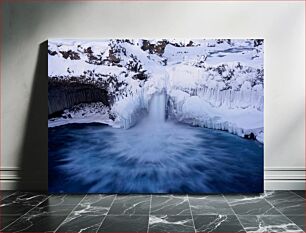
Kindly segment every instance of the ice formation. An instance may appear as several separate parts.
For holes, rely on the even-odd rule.
[[[169,119],[199,126],[222,130],[244,137],[256,138],[259,142],[263,142],[264,79],[263,58],[263,40],[100,40],[94,41],[70,40],[50,40],[48,50],[48,72],[49,80],[63,83],[72,82],[94,85],[107,91],[110,104],[106,106],[102,104],[84,103],[79,110],[65,109],[63,116],[49,119],[49,127],[75,122],[79,123],[98,122],[108,124],[114,127],[130,128],[134,125],[149,112],[150,106],[157,101],[164,101],[165,105],[159,103],[159,107],[164,106]],[[155,112],[151,110],[155,117],[162,117],[160,111]]]

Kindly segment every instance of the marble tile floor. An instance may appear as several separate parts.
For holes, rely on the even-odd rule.
[[[303,232],[305,219],[305,198],[304,191],[268,191],[260,195],[129,195],[98,195],[94,194],[82,195],[49,195],[41,193],[0,191],[0,232],[7,232]]]

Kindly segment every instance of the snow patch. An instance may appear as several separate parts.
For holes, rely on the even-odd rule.
[[[255,40],[167,40],[163,54],[156,54],[142,50],[143,40],[98,40],[94,41],[74,40],[49,40],[48,71],[49,78],[73,80],[75,82],[93,82],[105,87],[112,99],[111,107],[102,106],[98,107],[92,104],[83,105],[78,111],[65,110],[65,117],[49,120],[49,127],[70,123],[81,123],[98,122],[108,124],[114,127],[130,128],[148,113],[150,101],[155,93],[166,91],[168,104],[168,115],[179,121],[210,128],[224,130],[243,137],[249,134],[253,133],[258,141],[263,142],[263,113],[264,103],[263,92],[264,88],[263,77],[263,44],[255,44]],[[160,40],[148,40],[153,44],[157,44]],[[116,119],[110,121],[110,115]],[[68,54],[78,54],[73,57]]]

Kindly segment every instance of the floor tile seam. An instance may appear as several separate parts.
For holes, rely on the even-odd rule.
[[[297,196],[305,201],[305,197],[303,197],[294,192],[295,191],[289,190],[290,192]],[[305,190],[303,191],[305,192]],[[305,193],[303,194],[305,195]]]
[[[111,203],[107,212],[103,219],[102,219],[100,224],[99,227],[98,227],[96,232],[99,232],[99,230],[104,222],[107,216],[112,216],[108,214],[110,213],[109,212],[111,208],[113,205],[113,204],[117,197],[116,193],[115,196]]]
[[[53,232],[57,232],[59,228],[63,225],[65,221],[73,212],[78,206],[85,198],[87,195],[85,195],[75,206],[70,212],[67,216],[66,214],[66,218],[64,218],[64,219],[59,225]]]
[[[149,226],[151,213],[152,199],[152,195],[150,195],[150,202],[149,209],[149,213],[148,217],[149,215],[148,219],[147,232],[148,233],[149,231]]]
[[[227,201],[228,205],[234,214],[241,226],[246,233],[247,231],[245,227],[240,220],[238,216],[234,210],[231,206],[230,204],[224,195],[222,193],[222,195],[226,201]]]
[[[283,217],[284,217],[297,227],[299,228],[297,229],[299,229],[303,232],[304,232],[301,228],[290,219],[284,214],[280,211],[282,210],[280,210],[276,207],[268,200],[265,198],[264,198],[267,202],[279,212],[280,212]],[[267,216],[269,216],[268,214]]]
[[[7,196],[2,199],[0,199],[1,202],[10,197],[17,193],[17,191],[14,192]]]
[[[190,202],[189,199],[189,195],[187,195],[187,198],[190,212],[193,226],[194,230],[195,233],[197,232],[195,225],[195,224],[192,211],[191,208]]]
[[[28,213],[37,207],[42,203],[50,198],[52,195],[47,196],[44,200],[43,200],[29,210],[25,213],[23,214],[18,218],[12,222],[2,229],[0,229],[2,231],[3,231],[15,223],[21,219],[22,219],[22,217],[26,216]]]

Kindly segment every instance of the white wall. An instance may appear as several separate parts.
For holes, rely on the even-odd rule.
[[[305,165],[304,149],[305,89],[305,39],[304,2],[259,2],[249,1],[223,2],[189,1],[149,2],[137,1],[133,2],[81,1],[72,2],[20,3],[13,1],[3,5],[3,23],[1,65],[1,175],[1,188],[7,188],[46,189],[47,169],[47,106],[46,45],[44,43],[39,51],[40,44],[49,38],[207,38],[265,38],[265,163],[266,189],[303,189]]]

